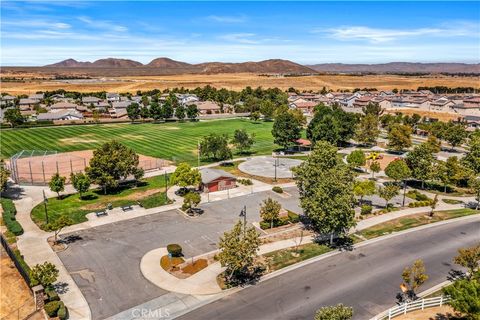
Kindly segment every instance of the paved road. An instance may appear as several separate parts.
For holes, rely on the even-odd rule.
[[[266,197],[272,197],[281,202],[284,207],[295,212],[300,212],[298,205],[298,193],[294,187],[285,189],[293,196],[285,198],[271,191],[262,192],[201,205],[206,211],[201,217],[189,218],[175,210],[168,211],[105,225],[72,233],[81,238],[68,246],[67,250],[58,253],[61,260],[88,301],[94,319],[103,319],[158,297],[167,293],[144,278],[140,270],[140,261],[144,254],[153,249],[165,246],[170,243],[178,243],[182,245],[186,257],[195,256],[216,249],[219,237],[237,221],[241,209],[247,204],[248,222],[259,221],[259,206]]]
[[[456,266],[451,262],[458,248],[471,245],[480,241],[480,218],[476,218],[430,228],[424,230],[397,236],[386,240],[367,245],[349,252],[345,252],[292,271],[253,286],[203,307],[181,317],[182,320],[193,319],[197,320],[202,319],[242,320],[255,319],[313,319],[315,310],[322,306],[342,303],[354,307],[354,319],[368,319],[393,305],[401,282],[400,274],[405,266],[420,258],[424,260],[430,278],[424,286],[423,290],[444,281],[449,271]]]

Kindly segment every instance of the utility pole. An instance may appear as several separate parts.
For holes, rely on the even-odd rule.
[[[200,167],[200,143],[198,139],[197,140],[197,167]]]
[[[164,174],[165,184],[166,188],[165,193],[165,198],[167,204],[168,202],[168,194],[167,196],[168,190],[168,179],[167,172],[165,169]]]

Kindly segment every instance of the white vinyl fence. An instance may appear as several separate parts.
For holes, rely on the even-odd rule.
[[[444,305],[445,303],[449,301],[449,297],[442,296],[438,297],[431,298],[418,300],[394,307],[393,307],[370,320],[384,320],[388,319],[389,320],[397,316],[405,314],[412,311],[421,309],[422,311],[426,308],[440,306]]]

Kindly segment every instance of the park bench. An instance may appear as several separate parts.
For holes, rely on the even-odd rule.
[[[107,214],[106,210],[102,210],[102,211],[95,212],[95,213],[97,217],[106,216]]]
[[[121,208],[124,212],[126,211],[133,210],[133,209],[132,205],[124,205],[126,206],[121,206]]]

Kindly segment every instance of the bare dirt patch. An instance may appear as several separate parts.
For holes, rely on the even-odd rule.
[[[14,264],[10,259],[2,247],[0,250],[0,277],[1,281],[0,300],[0,319],[23,319],[35,311],[35,305],[29,289],[25,282],[18,272]]]

